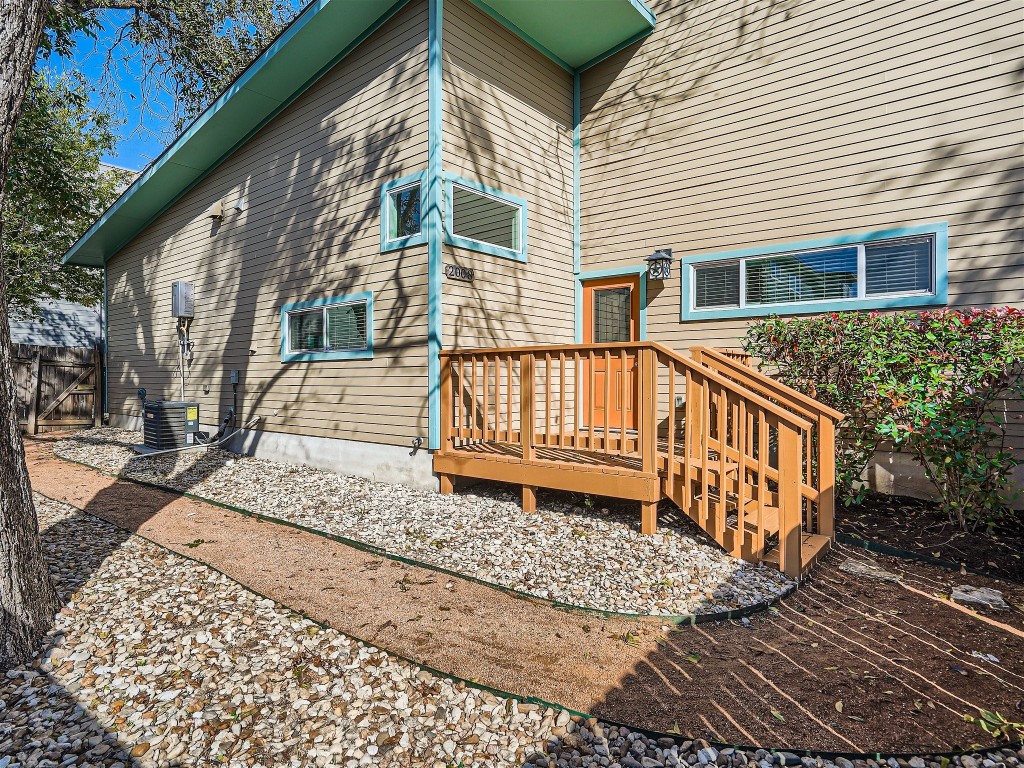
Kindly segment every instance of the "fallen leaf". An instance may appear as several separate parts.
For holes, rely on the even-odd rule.
[[[784,717],[779,711],[775,710],[771,710],[771,714],[778,720],[783,723],[786,722]]]
[[[841,701],[836,701],[834,706],[837,711],[837,712],[842,713],[843,711],[843,702]]]

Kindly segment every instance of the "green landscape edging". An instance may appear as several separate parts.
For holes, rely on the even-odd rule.
[[[1006,581],[1010,583],[1024,586],[1024,582],[1011,577],[968,567],[961,563],[943,558],[938,558],[885,544],[864,539],[848,534],[836,532],[836,538],[837,542],[879,554],[918,562],[942,568],[998,580]]]
[[[137,535],[166,552],[210,569],[247,591],[309,621],[322,629],[336,632],[352,641],[377,649],[407,664],[427,671],[435,676],[507,699],[568,712],[572,715],[643,734],[650,739],[668,738],[677,744],[687,741],[695,741],[696,737],[658,731],[625,723],[583,712],[534,696],[523,696],[437,669],[374,642],[363,639],[318,620],[299,610],[291,607],[239,581],[210,563],[180,552],[155,541],[136,531],[132,531],[82,509],[82,512],[133,535]],[[924,751],[908,753],[884,752],[848,752],[787,748],[771,748],[704,740],[715,749],[730,748],[751,753],[763,749],[773,754],[788,753],[798,756],[810,756],[828,759],[843,757],[850,760],[881,760],[885,757],[909,759],[915,757],[955,758],[960,756],[1009,748],[1016,750],[1024,748],[1024,739],[981,748],[944,752]],[[90,465],[75,460],[58,457],[65,461],[93,469]],[[163,490],[162,486],[134,480],[139,484]],[[104,474],[122,479],[117,475],[98,470]]]
[[[741,619],[767,611],[781,600],[792,594],[799,586],[796,582],[790,585],[780,594],[770,599],[741,608],[702,614],[646,614],[612,611],[567,603],[542,597],[425,562],[412,559],[390,552],[375,545],[242,508],[171,487],[110,472],[91,464],[62,456],[54,452],[54,456],[60,460],[88,468],[110,477],[210,504],[256,520],[284,526],[324,538],[372,555],[457,578],[495,590],[519,599],[534,602],[566,612],[619,619],[655,619],[674,626],[688,625],[692,626],[709,623]]]

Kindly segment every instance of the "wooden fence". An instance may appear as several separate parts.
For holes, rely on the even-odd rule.
[[[69,428],[100,425],[102,416],[102,357],[99,348],[68,348],[13,344],[11,348],[19,422],[24,433],[32,434]]]

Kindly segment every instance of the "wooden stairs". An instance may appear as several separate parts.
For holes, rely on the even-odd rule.
[[[749,561],[772,563],[791,576],[801,577],[829,547],[833,539],[835,426],[843,415],[751,369],[739,355],[697,347],[689,359],[654,342],[458,350],[441,353],[441,445],[433,459],[443,492],[451,492],[458,476],[522,484],[524,510],[533,511],[538,486],[640,501],[642,532],[655,533],[659,505],[666,499],[683,511],[723,548]]]

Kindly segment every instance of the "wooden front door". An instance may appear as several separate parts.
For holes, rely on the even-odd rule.
[[[637,357],[635,353],[627,354],[624,362],[620,353],[613,354],[609,360],[602,353],[595,358],[592,375],[586,362],[583,369],[584,410],[584,424],[594,429],[605,428],[635,430],[638,392],[637,369]],[[639,341],[640,328],[640,277],[636,275],[583,281],[583,344]],[[593,425],[587,424],[593,400]]]

